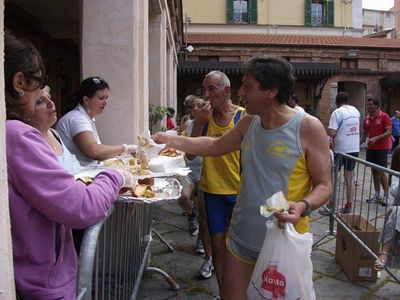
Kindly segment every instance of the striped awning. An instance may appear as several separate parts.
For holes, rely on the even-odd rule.
[[[204,75],[213,70],[219,70],[229,75],[240,74],[242,62],[238,61],[233,62],[229,61],[182,61],[179,65],[179,74],[187,75],[188,74],[204,74]],[[338,63],[333,63],[295,62],[291,62],[294,69],[295,76],[329,76],[334,75],[339,73],[339,67]]]

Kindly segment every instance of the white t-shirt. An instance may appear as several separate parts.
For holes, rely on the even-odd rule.
[[[302,112],[306,112],[305,111],[301,106],[297,105],[293,108],[295,109]]]
[[[71,154],[68,149],[63,142],[62,143],[61,137],[57,131],[53,129],[50,129],[52,133],[61,144],[63,150],[61,154],[57,156],[58,160],[60,163],[64,168],[66,170],[73,174],[77,173],[81,170],[81,166],[79,162],[74,155]]]
[[[336,131],[336,134],[334,138],[334,152],[350,153],[359,152],[360,130],[360,114],[358,110],[353,106],[349,105],[343,105],[336,109],[331,115],[329,124],[328,128]]]
[[[101,144],[97,131],[95,124],[95,118],[91,119],[87,114],[83,107],[79,104],[74,109],[63,116],[57,123],[56,128],[63,142],[70,152],[71,154],[75,155],[81,165],[84,166],[97,162],[96,160],[88,159],[85,155],[81,153],[79,149],[73,141],[73,137],[81,132],[88,131],[92,132],[96,140],[97,144]]]

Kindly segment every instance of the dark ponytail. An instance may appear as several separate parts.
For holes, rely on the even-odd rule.
[[[82,81],[78,90],[73,91],[67,95],[66,104],[65,109],[66,107],[66,113],[73,109],[79,104],[83,104],[83,97],[86,96],[90,98],[94,96],[98,90],[109,89],[108,83],[101,77],[96,76],[94,77],[88,77]]]

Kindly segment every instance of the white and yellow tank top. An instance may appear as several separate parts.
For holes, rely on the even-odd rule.
[[[199,187],[200,190],[208,193],[225,195],[230,194],[237,194],[239,190],[240,174],[240,151],[235,151],[228,154],[217,157],[204,157],[203,160],[202,172]],[[238,106],[233,117],[226,127],[219,127],[214,121],[213,117],[211,117],[208,126],[206,136],[215,137],[221,136],[232,128],[237,122],[243,114],[244,108]]]
[[[259,208],[270,196],[279,191],[284,193],[289,201],[299,201],[307,195],[311,188],[311,178],[306,166],[305,158],[300,139],[300,125],[305,114],[299,111],[294,117],[281,127],[273,130],[267,130],[263,128],[259,117],[255,116],[243,140],[241,157],[242,163],[242,178],[240,190],[233,213],[229,231],[229,236],[241,245],[254,251],[260,251],[264,240],[266,227],[265,223],[266,219],[260,215]],[[308,231],[308,218],[302,218],[296,226],[296,230],[301,233]]]

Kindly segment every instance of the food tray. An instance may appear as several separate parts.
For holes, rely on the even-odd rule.
[[[182,187],[177,179],[168,177],[166,178],[154,178],[154,184],[151,189],[157,194],[151,198],[138,198],[119,195],[118,201],[127,203],[132,202],[143,203],[158,203],[171,200],[176,200],[180,197],[181,193]]]
[[[187,176],[191,171],[190,168],[186,167],[181,167],[183,168],[178,168],[167,172],[159,173],[154,173],[150,171],[149,172],[148,174],[144,175],[134,175],[132,176],[136,179],[142,179],[154,177],[154,178],[163,177],[183,176]],[[99,166],[97,167],[86,167],[80,168],[78,172],[74,174],[74,175],[76,179],[88,176],[88,177],[95,178],[97,174],[101,172],[102,171],[109,169],[118,169],[115,167],[111,167]],[[123,167],[118,168],[123,170]]]

